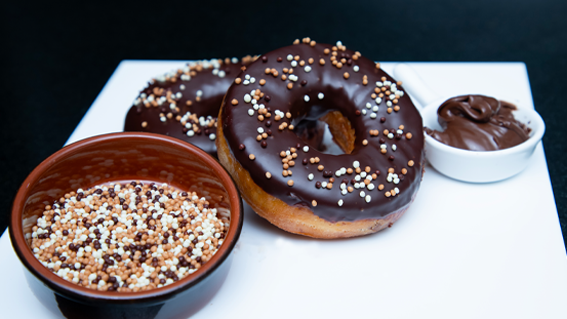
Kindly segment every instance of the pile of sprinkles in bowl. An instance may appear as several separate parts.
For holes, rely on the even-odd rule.
[[[223,243],[229,224],[227,216],[210,207],[209,202],[195,193],[187,193],[164,184],[146,183],[133,181],[128,184],[108,184],[68,193],[53,205],[47,205],[33,228],[31,247],[36,258],[46,267],[62,278],[88,288],[107,291],[134,292],[157,288],[176,282],[194,272],[211,259]]]

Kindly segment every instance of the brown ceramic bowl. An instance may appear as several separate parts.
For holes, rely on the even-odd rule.
[[[88,138],[65,147],[48,158],[32,171],[20,188],[13,203],[9,233],[14,249],[25,267],[28,283],[37,298],[51,311],[68,318],[186,318],[197,311],[211,299],[224,281],[230,265],[229,256],[239,237],[243,219],[241,198],[231,178],[217,161],[198,148],[185,142],[167,136],[145,133],[116,133]],[[161,288],[140,292],[123,293],[92,290],[62,279],[45,267],[36,259],[28,245],[32,228],[45,205],[52,203],[66,193],[108,182],[124,182],[133,180],[166,183],[185,191],[195,191],[201,196],[205,196],[214,207],[224,207],[230,209],[230,226],[224,242],[213,258],[194,273],[174,283]]]

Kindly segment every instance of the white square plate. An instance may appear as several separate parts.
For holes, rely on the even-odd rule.
[[[493,184],[470,184],[451,180],[427,166],[421,188],[414,203],[401,219],[391,228],[376,234],[360,238],[327,241],[305,238],[280,231],[256,215],[247,206],[242,234],[234,252],[233,264],[225,283],[210,303],[195,314],[195,318],[352,318],[365,317],[400,318],[567,318],[567,260],[543,150],[540,144],[527,169],[513,178]],[[524,63],[409,63],[439,95],[447,96],[475,92],[496,96],[500,94],[518,97],[516,102],[533,107],[528,77]],[[125,116],[134,99],[150,78],[183,65],[182,61],[122,61],[67,143],[98,134],[121,131]],[[35,298],[24,277],[22,266],[10,246],[9,237],[6,232],[0,240],[0,273],[6,274],[0,287],[2,318],[54,318]],[[383,63],[382,67],[391,74],[395,63]]]

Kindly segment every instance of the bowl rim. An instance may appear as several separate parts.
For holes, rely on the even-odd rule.
[[[50,288],[61,295],[86,302],[101,302],[130,303],[134,301],[149,303],[159,303],[194,286],[206,278],[218,268],[228,257],[239,239],[243,223],[243,209],[241,196],[232,178],[218,161],[196,146],[172,137],[152,133],[138,132],[118,132],[89,137],[75,142],[62,148],[40,163],[26,178],[18,190],[11,208],[9,233],[13,248],[23,265],[37,278]],[[72,153],[103,142],[127,139],[142,141],[149,140],[171,145],[173,147],[183,149],[197,156],[207,165],[217,172],[227,191],[230,203],[235,205],[231,209],[231,222],[226,236],[222,246],[212,258],[196,272],[178,281],[163,287],[137,292],[115,292],[101,291],[83,287],[62,278],[46,268],[33,254],[25,239],[22,222],[23,207],[26,200],[28,187],[33,183],[54,163]]]
[[[522,152],[534,148],[542,139],[546,129],[545,124],[541,116],[536,110],[517,103],[513,103],[517,108],[517,110],[530,114],[530,122],[536,122],[537,131],[532,129],[533,135],[527,140],[519,144],[509,148],[499,150],[487,151],[476,151],[457,148],[443,143],[430,136],[424,132],[425,139],[425,143],[429,145],[436,150],[455,155],[477,158],[494,158]],[[439,98],[419,110],[426,128],[424,114],[433,113],[433,108],[436,114],[438,107],[447,99],[445,98]],[[508,102],[508,99],[504,99],[498,98],[499,100]]]

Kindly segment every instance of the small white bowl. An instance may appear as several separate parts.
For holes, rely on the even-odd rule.
[[[519,121],[526,124],[531,130],[529,139],[521,144],[506,149],[494,151],[473,151],[456,148],[442,143],[426,134],[425,143],[425,152],[427,161],[437,170],[448,177],[467,182],[478,183],[496,182],[513,176],[525,169],[536,147],[543,137],[545,130],[545,125],[541,117],[535,110],[517,103],[512,99],[508,100],[497,95],[497,99],[513,103],[518,108],[513,113],[515,118]],[[406,91],[415,99],[426,107],[419,108],[425,126],[433,130],[443,131],[438,122],[437,110],[440,105],[450,97],[440,98],[428,88],[413,69],[406,64],[398,64],[394,70],[394,75],[397,80],[401,80]]]

